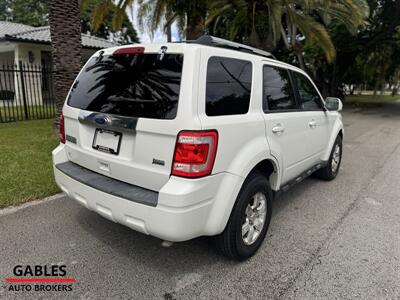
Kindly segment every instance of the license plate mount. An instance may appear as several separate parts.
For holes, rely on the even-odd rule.
[[[122,136],[122,133],[109,130],[108,130],[97,128],[95,132],[93,141],[92,146],[93,149],[104,152],[116,155],[120,154],[119,153]]]

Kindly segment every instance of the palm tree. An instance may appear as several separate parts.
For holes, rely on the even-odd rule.
[[[102,24],[108,15],[113,14],[112,21],[112,26],[114,31],[120,30],[126,17],[126,12],[129,7],[132,7],[134,0],[120,0],[116,1],[110,0],[99,0],[97,4],[94,7],[91,18],[92,26],[94,31],[98,31]],[[81,4],[82,8],[86,8],[90,4],[90,0],[81,0]]]
[[[139,21],[139,25],[142,29],[145,27],[153,33],[162,25],[167,34],[170,30],[170,27],[173,22],[177,21],[181,34],[186,36],[187,40],[195,39],[202,35],[205,29],[205,23],[208,4],[209,0],[189,0],[185,1],[179,0],[137,0],[139,7],[138,15]],[[96,7],[92,15],[92,23],[95,30],[100,27],[106,15],[110,12],[114,2],[113,0],[102,0]],[[113,22],[113,29],[117,30],[121,28],[125,15],[126,10],[134,4],[134,0],[119,0],[116,5],[117,9],[114,11]],[[89,0],[82,0],[84,4]]]
[[[324,52],[328,62],[333,62],[336,54],[335,48],[332,42],[326,27],[333,19],[344,25],[354,35],[359,27],[366,24],[366,19],[369,14],[369,7],[365,0],[348,0],[328,1],[314,0],[310,1],[306,0],[297,0],[295,4],[284,1],[282,12],[287,25],[285,30],[281,22],[280,26],[283,39],[287,48],[294,50],[299,62],[300,66],[305,69],[304,59],[302,54],[301,47],[297,47],[298,35],[303,35],[305,38],[319,46]],[[276,28],[279,25],[275,24]]]
[[[301,40],[305,39],[319,46],[324,52],[328,62],[333,62],[335,55],[335,49],[326,27],[333,19],[345,25],[350,32],[355,33],[358,28],[364,24],[369,12],[368,5],[365,0],[340,0],[334,1],[312,0],[268,0],[264,1],[256,0],[216,0],[210,6],[210,11],[205,25],[211,25],[215,28],[219,28],[223,22],[228,23],[221,28],[229,28],[230,39],[238,39],[238,35],[244,37],[250,45],[266,48],[271,51],[276,46],[278,41],[282,40],[287,49],[293,51],[297,58],[300,66],[305,69],[304,59],[302,53]]]
[[[178,7],[178,11],[180,10],[186,14],[186,40],[193,40],[203,35],[205,28],[205,23],[208,6],[208,1],[204,0],[192,0],[190,1],[183,1],[184,4],[182,7]],[[182,1],[177,1],[181,3]]]
[[[89,33],[92,35],[111,40],[118,43],[123,44],[137,43],[139,40],[137,36],[137,33],[131,21],[125,16],[122,25],[123,30],[113,31],[112,28],[112,23],[113,13],[116,7],[114,3],[107,2],[110,6],[110,12],[105,16],[104,21],[100,24],[96,24],[96,31],[93,30],[92,21],[92,15],[96,6],[103,3],[103,0],[84,0],[81,6],[81,28],[83,33]]]
[[[268,33],[268,20],[270,16],[266,17],[265,13],[268,9],[265,1],[234,0],[230,1],[226,0],[216,0],[210,6],[210,10],[206,21],[206,25],[212,35],[216,35],[227,39],[234,40],[256,47],[272,51],[274,46],[270,40],[267,40],[273,35]],[[276,8],[280,9],[280,5]]]
[[[81,37],[80,14],[79,4],[78,0],[71,0],[67,1],[61,0],[50,0],[49,20],[52,50],[52,57],[55,74],[54,76],[55,92],[55,100],[58,116],[61,112],[65,99],[70,88],[81,67]],[[59,121],[57,117],[56,124]]]
[[[185,16],[174,11],[173,2],[166,0],[138,0],[139,8],[137,14],[139,29],[142,31],[147,31],[152,36],[157,29],[161,27],[167,36],[167,41],[170,42],[172,41],[172,36],[171,27],[172,23],[177,22],[179,31],[182,36],[185,30]]]
[[[138,11],[139,24],[146,24],[148,29],[153,33],[158,28],[162,26],[167,35],[170,31],[171,24],[176,21],[181,35],[185,36],[187,40],[193,40],[203,35],[205,28],[205,22],[209,1],[205,0],[191,0],[187,1],[177,0],[137,0],[140,7]]]

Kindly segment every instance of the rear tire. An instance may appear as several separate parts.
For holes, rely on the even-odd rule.
[[[333,146],[329,159],[326,166],[325,167],[318,170],[315,174],[318,178],[329,181],[335,179],[339,171],[340,166],[342,157],[342,139],[340,135],[338,135]]]
[[[248,258],[255,254],[261,245],[266,235],[271,218],[272,210],[272,192],[267,178],[258,172],[252,172],[246,179],[240,191],[225,229],[221,234],[215,237],[217,247],[222,254],[232,259],[243,260]]]

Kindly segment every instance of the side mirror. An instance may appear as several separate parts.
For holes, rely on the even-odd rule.
[[[327,97],[325,101],[325,107],[330,111],[342,111],[343,107],[342,101],[338,98],[332,97]]]

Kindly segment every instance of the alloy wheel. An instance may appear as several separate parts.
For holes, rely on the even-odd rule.
[[[250,245],[254,243],[260,235],[263,229],[266,220],[267,210],[267,201],[266,197],[264,193],[258,192],[252,198],[250,202],[247,206],[245,212],[245,217],[242,226],[242,237],[243,241],[246,245]]]

